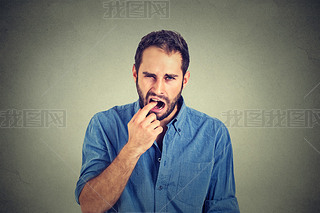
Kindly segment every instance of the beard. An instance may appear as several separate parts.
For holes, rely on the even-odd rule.
[[[161,116],[160,116],[155,113],[157,118],[157,120],[161,121],[162,120],[169,116],[177,105],[182,93],[183,85],[182,86],[177,96],[171,101],[170,101],[168,97],[164,96],[160,95],[162,96],[157,95],[149,90],[147,94],[146,93],[146,97],[144,97],[140,87],[138,83],[138,77],[136,80],[136,86],[139,97],[139,102],[140,108],[142,108],[149,103],[148,102],[150,96],[157,97],[164,101],[167,108],[167,109],[163,115]],[[149,111],[148,116],[150,113]]]

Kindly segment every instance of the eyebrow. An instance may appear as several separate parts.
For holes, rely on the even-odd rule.
[[[150,73],[146,71],[142,72],[144,75],[156,77],[156,75],[152,73]],[[165,76],[166,76],[169,77],[167,76],[172,77],[179,77],[179,75],[173,74],[165,74]]]
[[[180,76],[173,74],[165,74],[165,76],[170,77],[175,77],[175,78]]]

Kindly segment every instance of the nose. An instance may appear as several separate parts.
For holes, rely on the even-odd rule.
[[[165,90],[164,86],[165,88],[164,82],[160,79],[156,79],[158,80],[154,83],[153,88],[153,92],[158,95],[160,95],[164,94],[164,88]]]

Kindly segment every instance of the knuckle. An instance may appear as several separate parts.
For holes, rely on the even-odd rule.
[[[145,127],[145,124],[143,123],[139,123],[138,127],[142,129],[146,128]]]
[[[156,117],[155,113],[152,113],[148,116],[151,118],[155,119]]]

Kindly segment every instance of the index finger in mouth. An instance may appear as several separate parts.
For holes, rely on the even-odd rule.
[[[157,102],[150,102],[150,103],[143,107],[143,108],[140,112],[141,115],[145,117],[146,117],[150,110],[156,106],[157,104]]]

